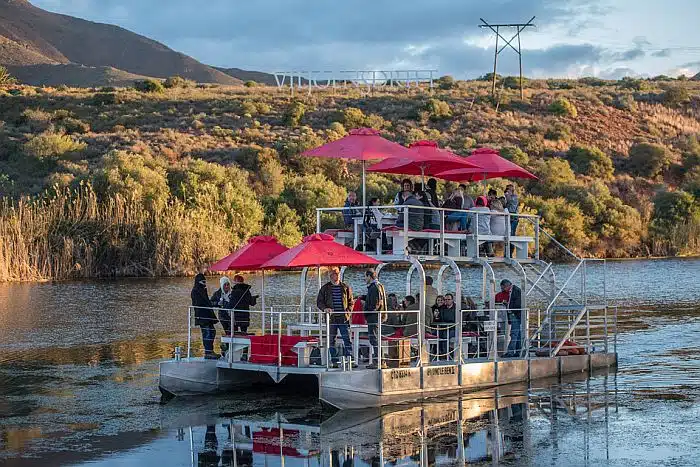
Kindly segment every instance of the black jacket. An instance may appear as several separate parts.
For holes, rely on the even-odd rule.
[[[382,284],[376,282],[372,282],[368,286],[367,296],[364,305],[364,312],[365,318],[368,323],[378,323],[378,312],[382,311],[386,311],[386,306],[387,302],[384,288]]]
[[[250,291],[251,287],[250,285],[243,283],[237,283],[232,287],[231,297],[231,301],[233,305],[234,313],[234,319],[236,324],[246,326],[250,325],[250,315],[249,311],[251,306],[255,306],[257,301],[256,297],[252,296]]]
[[[408,208],[408,230],[419,231],[423,230],[424,226],[425,211],[421,209],[414,209]],[[423,204],[412,195],[403,201],[402,205],[407,206],[423,206]],[[399,213],[396,226],[400,228],[404,227],[404,213]]]
[[[522,307],[521,290],[518,286],[512,285],[510,296],[508,304],[508,310],[516,310],[513,312],[520,313]]]
[[[218,320],[213,310],[211,309],[212,305],[209,299],[206,287],[198,283],[205,278],[202,274],[195,277],[195,283],[191,292],[191,301],[194,308],[195,320],[195,326],[214,326]]]
[[[443,323],[456,323],[456,308],[454,304],[449,308],[444,306],[440,307],[439,320],[438,322]]]
[[[343,306],[346,313],[339,313],[337,312],[331,313],[330,322],[336,324],[340,324],[347,323],[350,319],[354,303],[351,288],[343,282],[339,282],[343,293]],[[333,283],[328,282],[322,286],[317,296],[317,307],[322,311],[327,308],[333,309],[332,289]]]

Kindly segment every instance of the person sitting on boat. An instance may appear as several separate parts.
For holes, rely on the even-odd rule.
[[[382,223],[383,215],[379,209],[375,206],[379,206],[379,198],[375,197],[370,199],[367,209],[365,211],[365,215],[363,225],[365,236],[364,242],[369,251],[376,251],[376,242],[382,238]]]
[[[352,227],[354,224],[354,218],[362,216],[362,211],[358,207],[357,195],[355,191],[350,191],[346,199],[343,209],[343,213],[344,225],[347,227]]]
[[[250,323],[250,307],[256,304],[258,296],[250,294],[251,286],[244,283],[244,277],[241,275],[234,275],[234,284],[231,294],[231,300],[233,304],[233,308],[234,318],[232,327],[233,334],[239,331],[243,334],[246,334]]]
[[[466,184],[460,184],[456,190],[452,194],[445,202],[442,207],[446,209],[450,209],[469,210],[473,208],[474,203],[471,197],[466,194]],[[461,231],[467,231],[470,227],[470,218],[467,213],[461,212],[446,212],[446,223],[455,224],[457,229]],[[456,227],[453,224],[452,229]]]
[[[429,195],[424,191],[419,191],[415,193],[416,199],[425,207],[430,209],[423,210],[424,214],[424,229],[440,229],[440,213],[433,204],[430,200]]]
[[[454,339],[456,332],[455,324],[456,322],[456,307],[453,294],[448,293],[444,295],[444,304],[440,309],[439,318],[436,322],[438,328],[439,346],[439,357],[449,358],[451,353],[449,342]]]
[[[234,303],[232,300],[231,293],[232,289],[230,279],[225,276],[220,278],[220,286],[210,299],[212,306],[218,309],[218,317],[226,336],[231,336],[231,316],[230,312],[234,307]],[[228,345],[222,343],[221,346],[222,353],[225,353],[228,348]]]
[[[330,281],[323,285],[319,291],[317,298],[317,307],[328,315],[329,323],[329,347],[334,349],[337,332],[340,332],[344,345],[344,355],[347,357],[352,355],[352,345],[349,333],[349,320],[353,307],[353,295],[350,286],[345,283],[340,281],[340,269],[334,266],[330,268]],[[337,365],[337,358],[333,364]]]
[[[440,206],[440,202],[437,193],[437,182],[435,178],[430,178],[427,182],[427,187],[426,191],[430,197],[430,201],[436,206]]]
[[[406,192],[410,192],[412,193],[414,189],[413,184],[409,178],[402,180],[401,185],[401,189],[395,196],[393,202],[394,205],[402,205],[404,200],[403,195]]]
[[[200,273],[195,276],[194,283],[191,293],[191,301],[194,308],[195,322],[195,326],[199,326],[202,334],[202,339],[204,350],[204,359],[218,359],[219,355],[214,352],[214,342],[216,335],[215,323],[218,321],[212,307],[212,305],[209,299],[206,283],[206,277]]]
[[[364,303],[364,314],[368,327],[368,335],[370,343],[374,351],[375,360],[379,354],[378,341],[378,326],[379,320],[384,318],[384,313],[387,308],[387,299],[384,287],[377,279],[375,270],[367,270],[365,276],[367,287],[367,292],[366,299]],[[375,362],[367,366],[368,369],[377,369],[376,359]]]
[[[408,229],[414,231],[422,231],[424,227],[424,221],[425,217],[423,209],[409,208],[407,216],[408,218]],[[403,202],[402,204],[408,206],[424,206],[410,191],[404,191],[402,196]],[[408,245],[411,251],[424,249],[427,243],[427,239],[415,239],[410,240]],[[399,229],[404,229],[404,222],[406,215],[404,212],[400,212],[398,217],[396,225]]]
[[[504,357],[509,358],[520,357],[522,346],[522,300],[521,289],[513,284],[507,279],[501,280],[501,291],[508,294],[507,306],[508,314],[508,321],[511,327],[510,332],[510,342],[508,346],[507,352]]]
[[[485,197],[479,197],[476,201],[476,205],[472,210],[479,213],[471,215],[476,219],[473,223],[477,226],[477,231],[479,235],[491,235],[490,227],[491,223],[490,209],[487,207]],[[493,246],[490,242],[485,242],[486,255],[492,256]]]

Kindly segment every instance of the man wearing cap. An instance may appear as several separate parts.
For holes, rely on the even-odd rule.
[[[353,297],[351,287],[340,280],[340,269],[337,267],[331,267],[329,271],[330,277],[330,281],[323,285],[319,291],[317,298],[317,307],[322,311],[326,313],[330,324],[329,347],[334,349],[336,336],[339,331],[344,343],[344,356],[352,356],[352,345],[349,333],[349,322],[353,306]]]

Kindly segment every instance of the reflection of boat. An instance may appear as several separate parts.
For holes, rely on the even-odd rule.
[[[337,243],[344,238],[321,234],[307,237],[302,244],[272,259],[271,264],[302,267],[300,304],[292,306],[265,306],[263,289],[262,310],[250,310],[251,322],[246,334],[221,337],[221,343],[229,348],[224,357],[215,361],[192,357],[192,309],[189,310],[188,346],[185,357],[160,363],[160,388],[165,394],[186,395],[229,390],[238,386],[261,384],[275,385],[296,378],[298,389],[316,391],[320,400],[340,409],[359,409],[414,401],[463,390],[474,390],[615,366],[617,362],[615,334],[617,330],[616,314],[609,309],[605,293],[605,266],[602,262],[603,293],[593,294],[587,290],[586,270],[598,263],[577,257],[561,246],[579,262],[562,284],[557,284],[552,265],[539,258],[539,219],[535,216],[519,215],[521,222],[534,225],[534,237],[510,237],[480,239],[479,235],[445,231],[443,225],[439,231],[409,232],[406,222],[403,229],[390,230],[395,241],[422,241],[431,254],[409,254],[408,247],[387,253],[380,250],[364,255]],[[350,361],[338,362],[336,343],[332,343],[330,315],[306,304],[307,273],[318,261],[319,256],[329,261],[322,265],[373,264],[378,278],[388,264],[394,272],[407,267],[406,294],[418,296],[417,309],[385,312],[413,325],[400,325],[380,339],[378,348],[369,343],[367,323],[348,325],[352,352],[347,352]],[[454,303],[462,304],[462,269],[481,268],[481,310],[458,306],[446,322],[430,327],[420,310],[426,309],[426,265],[439,268],[434,281],[438,294],[447,291],[446,272],[454,279]],[[519,277],[519,306],[512,306],[507,286],[502,292],[508,305],[498,307],[496,297],[498,267],[500,274]],[[502,241],[505,246],[514,245],[514,254],[504,247],[504,257],[485,257],[479,253],[479,243]],[[293,250],[303,251],[308,250],[303,263],[294,262]],[[367,352],[363,358],[373,366],[353,367],[361,358],[360,348]],[[319,233],[322,219],[335,210],[318,210]],[[418,277],[418,286],[412,288],[414,272]],[[580,278],[582,288],[570,288]],[[356,242],[360,231],[351,234]],[[465,242],[475,248],[461,248]],[[391,368],[381,368],[389,361]]]

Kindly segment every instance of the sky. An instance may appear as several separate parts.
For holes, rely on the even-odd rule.
[[[700,71],[700,29],[696,26],[700,13],[700,0],[323,0],[31,0],[37,7],[94,21],[115,24],[158,41],[210,65],[274,72],[298,70],[437,70],[439,75],[449,74],[459,79],[475,78],[493,70],[495,35],[491,30],[478,28],[480,17],[491,23],[526,23],[533,15],[535,27],[526,29],[521,34],[523,68],[526,76],[538,78],[594,76],[617,79],[625,76],[692,75]],[[499,74],[518,74],[518,56],[508,47],[498,56]],[[503,37],[510,39],[515,29],[501,29]]]

